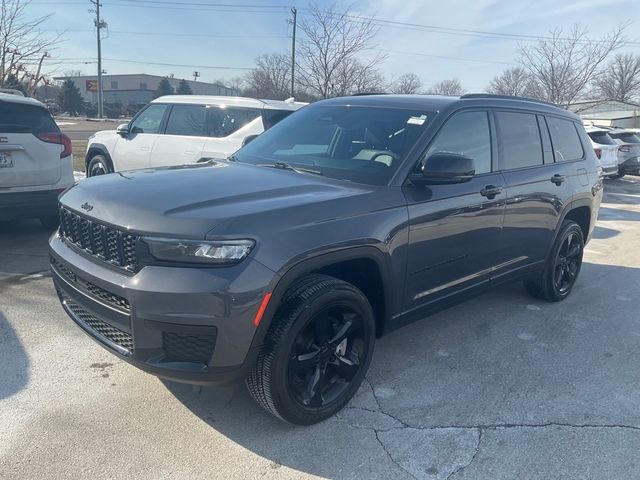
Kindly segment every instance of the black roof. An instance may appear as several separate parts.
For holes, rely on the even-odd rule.
[[[455,96],[427,95],[367,94],[332,98],[315,103],[324,105],[384,107],[391,108],[416,108],[432,110],[442,110],[454,104],[493,107],[505,107],[522,108],[561,115],[571,118],[575,121],[582,121],[578,115],[549,103],[528,98],[486,94],[467,94],[459,97]]]

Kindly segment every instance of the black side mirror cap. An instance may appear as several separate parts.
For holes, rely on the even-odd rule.
[[[412,182],[425,185],[434,184],[439,184],[462,183],[471,180],[475,174],[475,169],[474,160],[470,157],[450,152],[438,152],[429,156],[424,163],[422,169],[422,175],[417,175],[411,178]]]

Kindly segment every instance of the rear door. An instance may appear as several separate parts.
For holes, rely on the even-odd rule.
[[[496,122],[500,147],[500,165],[506,184],[507,200],[503,230],[505,263],[503,274],[544,260],[562,210],[567,202],[571,200],[572,187],[568,177],[578,173],[568,171],[566,161],[555,162],[553,148],[544,116],[520,111],[495,110],[494,115]],[[574,154],[568,149],[565,154],[560,145],[556,145],[558,157],[570,159]],[[566,128],[572,129],[578,142],[580,142],[572,122]]]
[[[250,135],[259,135],[264,131],[263,120],[261,116],[261,110],[256,108],[225,107],[219,106],[212,106],[208,111],[207,120],[208,138],[205,144],[203,156],[213,158],[226,158],[242,147],[243,140]]]
[[[0,101],[0,188],[53,185],[59,181],[61,174],[61,167],[60,154],[63,149],[62,145],[45,142],[39,139],[37,135],[49,133],[59,133],[59,129],[49,113],[44,107],[15,102]]]
[[[206,134],[206,105],[176,104],[171,107],[164,132],[158,136],[153,146],[152,153],[149,160],[149,165],[153,167],[158,166],[177,165],[195,163],[201,158],[204,145],[207,139]]]
[[[130,125],[130,133],[118,139],[115,148],[115,152],[113,158],[116,170],[125,170],[147,168],[149,164],[149,160],[153,146],[163,128],[169,106],[165,104],[151,104],[133,119]]]

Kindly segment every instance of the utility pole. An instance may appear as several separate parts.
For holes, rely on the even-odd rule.
[[[107,26],[106,22],[102,21],[100,17],[100,6],[101,8],[100,0],[89,0],[95,7],[96,18],[94,22],[96,28],[97,40],[97,62],[98,72],[97,76],[98,106],[98,117],[103,119],[103,97],[102,74],[101,42],[101,30]]]
[[[294,7],[291,8],[292,18],[292,42],[291,65],[291,97],[294,97],[295,81],[295,60],[296,38],[297,12],[297,9]]]

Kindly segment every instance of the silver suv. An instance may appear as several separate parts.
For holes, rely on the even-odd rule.
[[[48,111],[42,103],[34,99],[4,93],[0,93],[0,221],[22,218],[39,218],[46,228],[56,228],[58,223],[57,204],[58,195],[74,183],[72,160],[72,148],[70,139],[62,133]]]

